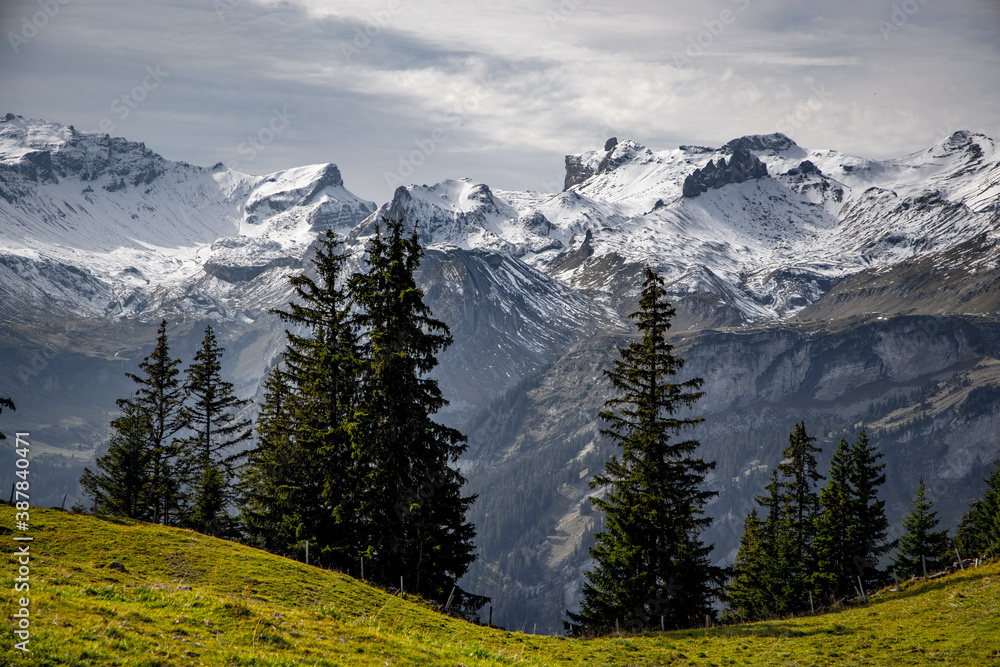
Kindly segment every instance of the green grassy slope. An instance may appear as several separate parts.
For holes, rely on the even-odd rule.
[[[586,640],[573,640],[486,629],[436,613],[420,600],[393,596],[346,576],[184,530],[31,508],[31,653],[14,650],[13,624],[17,594],[12,588],[17,566],[14,555],[13,508],[0,507],[0,543],[3,551],[0,596],[5,609],[0,664],[57,665],[562,665],[583,664],[606,665],[1000,665],[1000,566],[992,565],[886,593],[868,605],[814,617],[701,630]],[[107,567],[115,560],[125,566],[125,572]]]

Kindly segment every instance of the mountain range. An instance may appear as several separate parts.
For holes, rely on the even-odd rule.
[[[8,114],[0,120],[0,373],[18,411],[3,416],[9,430],[32,431],[37,505],[79,499],[77,478],[106,443],[116,400],[132,392],[126,376],[150,350],[161,317],[168,320],[174,355],[190,360],[206,323],[212,323],[226,349],[223,364],[241,397],[260,398],[260,381],[284,347],[284,327],[269,311],[291,298],[288,274],[306,270],[317,233],[334,228],[359,262],[366,240],[383,217],[402,218],[416,227],[427,249],[418,277],[434,314],[450,326],[455,340],[435,374],[451,404],[439,417],[469,434],[469,450],[460,465],[478,499],[472,508],[480,556],[462,585],[494,598],[495,623],[559,632],[562,611],[577,605],[592,532],[600,521],[589,509],[589,480],[610,454],[597,414],[611,390],[602,374],[629,336],[643,267],[649,264],[666,277],[675,315],[671,342],[686,361],[679,378],[704,377],[705,397],[695,406],[703,455],[718,463],[708,482],[720,495],[707,507],[714,524],[705,535],[719,564],[732,562],[745,516],[798,420],[819,438],[827,459],[836,441],[865,427],[887,461],[886,510],[896,531],[921,474],[927,479],[944,526],[953,527],[982,488],[981,479],[1000,452],[996,437],[1000,402],[1000,157],[991,138],[962,130],[921,151],[895,159],[872,159],[800,146],[783,134],[747,135],[716,148],[685,145],[663,151],[612,137],[602,149],[565,157],[565,188],[559,192],[508,191],[464,179],[401,187],[381,206],[351,194],[336,164],[311,165],[260,176],[169,161],[135,142]],[[13,453],[3,450],[0,464],[12,471]]]

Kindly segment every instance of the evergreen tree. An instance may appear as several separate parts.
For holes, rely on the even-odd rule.
[[[97,473],[85,468],[80,479],[82,490],[93,499],[98,512],[105,514],[143,520],[153,518],[148,496],[151,479],[150,419],[142,410],[126,403],[123,415],[112,422],[112,432],[108,453],[96,460]]]
[[[932,511],[933,505],[927,497],[927,489],[921,476],[912,508],[904,520],[905,535],[901,538],[899,547],[894,557],[893,562],[897,575],[904,578],[923,574],[923,559],[925,559],[928,573],[935,572],[950,562],[949,543],[946,530],[938,531],[934,530],[939,523],[936,512]]]
[[[878,499],[878,489],[885,481],[884,464],[878,462],[882,455],[873,450],[863,429],[854,444],[850,445],[843,438],[831,461],[830,479],[820,498],[821,512],[816,521],[817,534],[815,542],[816,570],[813,574],[814,592],[822,599],[830,601],[853,594],[859,578],[866,591],[884,583],[877,565],[882,556],[894,547],[895,543],[886,544],[888,524],[884,511],[884,502]]]
[[[182,389],[178,378],[180,361],[170,357],[166,331],[167,323],[164,318],[159,326],[156,346],[151,354],[140,363],[141,374],[125,373],[138,387],[133,398],[118,400],[118,406],[128,415],[130,406],[149,420],[149,454],[150,478],[148,488],[148,498],[153,522],[171,523],[171,518],[175,521],[183,503],[181,474],[178,468],[179,446],[171,437],[184,425],[180,415],[183,401]]]
[[[886,481],[884,473],[885,464],[878,461],[884,456],[872,448],[864,428],[850,450],[850,483],[852,490],[852,502],[854,514],[853,530],[848,534],[852,549],[850,556],[856,568],[856,574],[860,576],[867,591],[885,584],[884,575],[878,568],[879,561],[897,545],[895,541],[887,542],[889,524],[885,514],[885,502],[879,499],[879,489]]]
[[[734,574],[728,588],[729,607],[740,614],[745,621],[763,620],[775,614],[775,609],[773,592],[775,587],[772,549],[767,540],[766,523],[759,518],[756,508],[753,508],[745,520],[739,548],[734,566]]]
[[[306,459],[305,452],[295,443],[290,405],[290,389],[279,366],[271,371],[264,381],[265,395],[256,423],[257,446],[248,452],[247,464],[241,472],[239,487],[242,500],[241,519],[244,534],[254,545],[274,553],[288,555],[295,552],[299,534],[304,527],[302,517],[317,500],[316,495],[309,497],[301,492],[307,475],[316,471]]]
[[[250,452],[240,485],[244,498],[242,518],[249,539],[272,551],[291,556],[299,554],[305,541],[309,541],[318,561],[338,569],[357,571],[357,560],[365,542],[359,528],[359,503],[363,481],[355,457],[356,407],[359,369],[356,327],[342,282],[346,255],[341,254],[334,232],[328,231],[321,239],[312,263],[316,278],[304,275],[290,277],[298,302],[290,302],[287,311],[275,311],[283,321],[296,326],[301,333],[286,330],[287,345],[281,360],[265,381],[266,394],[257,423],[257,447]]]
[[[956,539],[956,545],[963,557],[976,557],[1000,552],[1000,461],[998,461],[990,475],[986,480],[987,488],[982,498],[975,501],[963,518]]]
[[[822,451],[813,445],[816,438],[808,435],[803,422],[798,424],[789,436],[789,445],[783,452],[783,460],[776,466],[782,479],[781,502],[781,520],[777,543],[782,569],[783,590],[781,595],[784,611],[801,611],[809,608],[808,601],[809,580],[815,567],[814,540],[816,528],[816,518],[819,513],[819,498],[814,486],[824,477],[817,472],[816,454]]]
[[[6,398],[0,397],[0,415],[3,411],[4,406],[5,407],[13,411],[16,409],[14,404],[10,398]],[[6,435],[0,430],[0,440],[6,439]]]
[[[394,585],[403,577],[405,589],[435,600],[444,600],[473,561],[475,528],[464,517],[475,496],[462,497],[461,488],[465,481],[454,466],[466,447],[464,434],[434,422],[431,416],[447,404],[436,381],[428,376],[437,364],[437,355],[453,341],[445,324],[433,318],[413,277],[422,255],[417,232],[405,237],[403,220],[385,220],[377,228],[367,247],[367,270],[351,276],[350,293],[359,310],[356,321],[363,334],[361,349],[366,362],[360,387],[361,399],[356,453],[359,479],[362,483],[360,515],[362,519],[366,547],[366,576],[383,585]],[[456,588],[457,604],[469,610],[480,608],[487,600]]]
[[[716,464],[693,456],[700,443],[692,439],[680,439],[681,433],[704,420],[677,414],[690,407],[701,397],[699,377],[676,384],[670,381],[683,366],[683,360],[674,356],[665,336],[675,312],[666,299],[662,278],[647,266],[638,311],[631,315],[643,337],[621,349],[613,369],[606,373],[617,392],[600,415],[609,425],[601,432],[622,448],[621,457],[614,456],[590,485],[609,489],[605,498],[591,497],[592,504],[604,513],[604,530],[595,534],[596,544],[590,551],[595,567],[587,572],[579,614],[570,613],[566,628],[575,634],[607,632],[615,627],[616,619],[631,627],[661,616],[669,627],[685,627],[701,622],[706,614],[715,616],[710,602],[722,584],[723,571],[710,565],[709,556],[712,547],[703,545],[699,536],[712,520],[702,515],[705,503],[717,493],[702,489],[705,476]]]
[[[196,510],[187,523],[197,530],[217,534],[227,529],[228,517],[223,511],[230,494],[230,487],[236,473],[236,461],[244,454],[236,449],[251,437],[251,421],[247,419],[238,420],[235,413],[249,402],[235,396],[232,383],[221,378],[221,357],[224,351],[218,344],[211,326],[207,326],[203,342],[187,372],[183,390],[190,402],[182,409],[181,420],[193,434],[180,441],[185,460],[186,475]]]
[[[828,481],[819,498],[821,512],[816,521],[816,534],[814,547],[816,567],[812,575],[813,592],[818,599],[831,602],[849,594],[856,586],[854,579],[855,569],[852,558],[857,550],[854,543],[858,532],[856,511],[858,507],[850,486],[851,464],[850,446],[845,439],[841,439],[832,457]]]

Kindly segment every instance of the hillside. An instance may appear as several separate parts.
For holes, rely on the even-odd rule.
[[[419,599],[391,595],[346,576],[184,530],[33,508],[31,512],[32,560],[30,565],[32,637],[28,656],[14,650],[10,632],[15,608],[12,589],[5,585],[0,596],[7,612],[0,662],[30,665],[502,665],[843,665],[1000,664],[1000,566],[993,564],[924,583],[905,584],[901,592],[883,591],[870,604],[812,617],[708,629],[578,641],[485,628],[439,614]],[[7,573],[16,566],[9,526],[13,523],[13,509],[4,503],[0,510]]]

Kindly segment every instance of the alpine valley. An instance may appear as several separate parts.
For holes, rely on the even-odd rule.
[[[418,275],[429,305],[455,336],[435,373],[451,405],[438,417],[470,436],[461,467],[477,500],[469,518],[477,525],[479,557],[462,586],[493,598],[494,624],[560,633],[564,610],[577,606],[593,530],[600,527],[587,499],[590,480],[611,454],[597,415],[611,389],[603,374],[629,336],[643,267],[649,264],[666,276],[675,314],[672,343],[686,362],[678,379],[703,377],[705,397],[695,405],[702,456],[718,463],[708,482],[719,494],[706,509],[715,522],[704,537],[719,564],[732,563],[746,514],[799,420],[818,438],[827,461],[840,437],[853,439],[863,425],[885,458],[887,514],[897,535],[919,476],[923,474],[944,527],[956,527],[1000,449],[1000,154],[989,137],[961,130],[919,153],[880,161],[800,146],[783,134],[743,136],[720,147],[683,146],[662,151],[611,138],[602,149],[566,157],[565,189],[555,193],[505,191],[464,179],[401,187],[381,207],[350,193],[336,164],[304,166],[262,176],[168,161],[141,144],[7,113],[0,125],[0,395],[13,398],[18,410],[3,415],[4,430],[31,433],[34,505],[79,501],[78,477],[106,447],[115,401],[133,390],[125,374],[150,352],[160,319],[168,319],[172,353],[187,363],[210,322],[226,349],[223,366],[241,396],[259,399],[261,381],[284,347],[284,327],[268,310],[285,305],[291,296],[288,274],[306,270],[318,232],[334,228],[357,259],[383,216],[416,224],[427,250]],[[14,453],[0,449],[0,470],[13,471]]]

